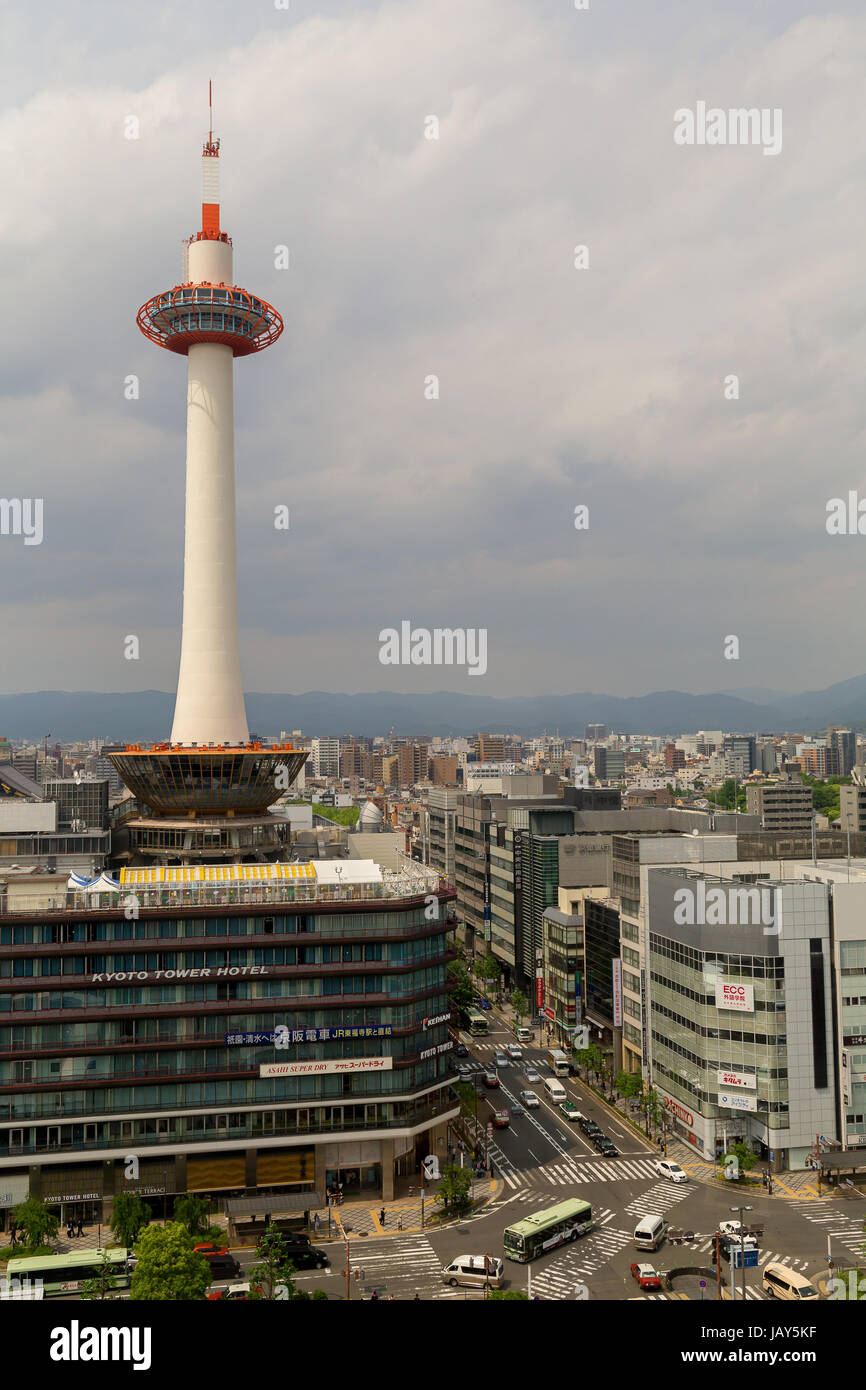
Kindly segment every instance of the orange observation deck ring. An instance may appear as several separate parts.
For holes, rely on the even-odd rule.
[[[244,356],[264,350],[277,340],[283,332],[283,319],[277,310],[266,301],[237,286],[186,283],[149,299],[138,311],[137,322],[142,333],[155,344],[184,356],[195,343],[215,343],[230,346],[235,357]]]

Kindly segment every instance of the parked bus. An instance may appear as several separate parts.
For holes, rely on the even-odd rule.
[[[518,1262],[528,1262],[545,1252],[587,1233],[592,1227],[592,1213],[590,1203],[577,1199],[570,1199],[531,1216],[505,1229],[503,1239],[505,1258]]]
[[[476,1036],[487,1035],[488,1031],[488,1024],[487,1019],[484,1013],[477,1009],[470,1007],[463,1011],[463,1017],[465,1021],[465,1026],[470,1035]]]
[[[96,1277],[102,1271],[103,1255],[109,1260],[111,1274],[118,1288],[128,1287],[131,1279],[127,1249],[122,1247],[103,1251],[88,1249],[69,1254],[10,1258],[6,1266],[8,1280],[26,1278],[33,1282],[41,1279],[45,1297],[78,1292],[83,1281]]]

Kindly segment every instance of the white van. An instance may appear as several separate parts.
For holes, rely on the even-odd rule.
[[[667,1222],[661,1217],[656,1215],[647,1215],[640,1218],[634,1232],[634,1243],[637,1248],[654,1251],[659,1247],[666,1237],[668,1226]]]
[[[503,1282],[504,1266],[502,1259],[492,1256],[459,1255],[442,1270],[442,1281],[453,1287],[458,1285],[483,1287],[486,1283],[490,1288],[499,1288]]]
[[[815,1298],[819,1296],[815,1287],[804,1275],[779,1263],[768,1263],[764,1269],[762,1282],[763,1290],[767,1296],[789,1301]]]
[[[567,1095],[565,1089],[559,1081],[553,1078],[544,1079],[544,1087],[552,1101],[559,1103],[566,1101]]]
[[[527,1043],[531,1042],[533,1039],[532,1029],[524,1026],[516,1027],[516,1037],[518,1042]]]

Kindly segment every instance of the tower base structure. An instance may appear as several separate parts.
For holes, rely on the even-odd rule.
[[[119,821],[115,837],[122,845],[121,857],[129,861],[159,859],[164,862],[212,862],[283,858],[290,841],[289,822],[268,812],[293,783],[308,756],[307,750],[295,750],[291,744],[264,747],[257,743],[228,747],[165,744],[106,746],[103,750],[128,788],[149,813]]]

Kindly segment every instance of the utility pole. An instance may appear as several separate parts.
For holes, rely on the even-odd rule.
[[[351,1301],[351,1282],[350,1259],[350,1243],[348,1235],[346,1241],[346,1300]]]
[[[721,1269],[720,1264],[720,1233],[716,1232],[713,1238],[715,1246],[715,1260],[717,1272],[717,1296],[720,1301],[722,1298]]]

